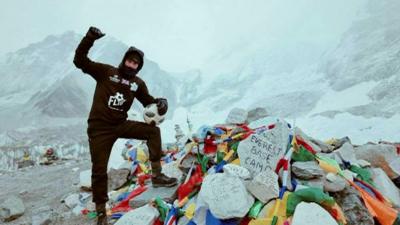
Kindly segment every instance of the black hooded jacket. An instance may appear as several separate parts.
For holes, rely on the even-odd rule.
[[[143,68],[143,59],[144,55],[142,51],[133,47],[129,48],[125,54],[121,63],[118,68],[110,65],[94,62],[89,59],[87,55],[95,40],[89,37],[85,36],[81,41],[76,50],[74,60],[74,64],[85,73],[91,75],[96,81],[96,86],[91,109],[88,120],[89,127],[94,124],[105,125],[116,125],[124,122],[127,118],[127,112],[130,108],[135,98],[139,100],[143,106],[154,103],[154,98],[149,94],[145,82],[135,74]],[[137,70],[134,74],[124,74],[123,66],[126,57],[131,51],[136,51],[142,58],[141,62]]]

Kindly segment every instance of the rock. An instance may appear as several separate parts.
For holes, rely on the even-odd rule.
[[[171,203],[172,203],[175,198],[176,200],[177,195],[176,192],[179,186],[180,185],[176,185],[172,187],[162,187],[154,188],[153,186],[149,186],[147,190],[143,193],[136,197],[131,200],[130,200],[129,204],[131,208],[136,208],[141,207],[145,205],[157,197],[159,197],[165,201]]]
[[[132,210],[122,216],[114,225],[139,225],[137,224],[144,225],[152,225],[159,216],[159,213],[157,209],[149,205],[146,205],[141,207],[134,210]]]
[[[23,215],[25,211],[25,207],[23,201],[18,197],[13,195],[6,198],[4,202],[0,204],[0,218],[6,222],[8,222],[14,220]]]
[[[273,129],[264,131],[257,134],[253,134],[244,140],[239,143],[237,151],[240,159],[240,165],[248,169],[253,176],[259,173],[264,171],[275,170],[277,163],[283,156],[287,148],[288,144],[289,130],[286,122],[281,122],[277,122]]]
[[[17,163],[17,167],[18,169],[27,167],[32,166],[36,165],[34,164],[36,163],[32,160],[24,160],[22,161],[21,161]]]
[[[224,173],[234,176],[236,176],[242,179],[250,179],[251,177],[251,175],[249,171],[245,168],[241,166],[233,164],[227,164],[223,166]]]
[[[400,206],[400,195],[399,190],[394,184],[391,180],[382,169],[378,168],[373,168],[371,171],[373,175],[373,180],[376,185],[376,188],[385,196],[389,199],[398,207]]]
[[[267,110],[266,109],[261,107],[258,107],[253,109],[249,111],[248,112],[248,113],[246,121],[247,123],[251,123],[252,122],[268,116]]]
[[[79,167],[76,167],[72,169],[73,172],[77,172],[79,169]]]
[[[327,211],[317,204],[315,203],[311,203],[301,202],[301,203],[297,205],[295,211],[291,225],[305,225],[316,224],[316,221],[318,221],[318,224],[329,225],[337,225],[337,223]]]
[[[23,190],[19,192],[19,195],[24,195],[28,194],[28,191],[27,190]]]
[[[354,177],[355,177],[358,175],[356,174],[351,171],[347,169],[343,171],[343,175],[347,180],[354,181]]]
[[[323,183],[324,191],[329,192],[338,192],[344,190],[347,184],[347,181],[343,179],[344,178],[338,176],[331,173],[330,172],[327,176],[327,178]],[[335,177],[334,178],[330,177],[329,179],[328,176],[330,174],[331,174]]]
[[[370,162],[373,167],[382,167],[387,166],[383,164],[388,164],[392,160],[397,158],[397,154],[396,149],[393,145],[381,144],[366,144],[354,148],[356,157],[358,159],[362,159],[367,161]]]
[[[317,145],[311,141],[313,139],[310,137],[301,130],[300,128],[296,127],[295,130],[296,137],[299,136],[310,146],[313,147],[311,148],[317,152],[322,152],[322,149]]]
[[[229,113],[227,118],[225,122],[228,124],[241,124],[245,123],[248,115],[247,111],[245,109],[237,108],[233,108]]]
[[[301,186],[299,185],[296,187],[296,191],[300,189],[311,187],[313,187],[318,188],[322,190],[324,189],[324,185],[325,179],[324,177],[321,177],[319,178],[308,180],[304,180],[298,179],[297,182],[302,185]]]
[[[349,142],[345,142],[340,148],[335,151],[337,154],[341,154],[340,155],[344,160],[348,161],[353,164],[357,164],[357,160],[353,146]],[[341,162],[341,161],[342,160],[338,161]]]
[[[87,189],[91,189],[91,170],[87,170],[80,172],[80,181],[79,186],[82,188]]]
[[[176,178],[178,181],[178,183],[181,179],[183,175],[182,171],[179,168],[176,161],[172,161],[172,162],[165,164],[162,167],[162,173],[169,177]]]
[[[292,171],[296,177],[300,178],[301,179],[307,180],[324,176],[324,172],[323,171],[319,166],[317,162],[313,161],[309,161],[305,162],[296,162],[292,164]]]
[[[127,181],[128,177],[130,173],[130,170],[124,169],[115,169],[111,168],[108,173],[108,190],[115,190],[119,188],[124,185]]]
[[[180,164],[180,168],[189,169],[191,168],[193,162],[197,162],[197,157],[193,154],[187,154],[182,160]]]
[[[333,151],[334,150],[333,146],[329,145],[324,142],[317,139],[312,138],[309,140],[320,148],[322,152],[327,153],[329,153]]]
[[[335,139],[335,140],[332,144],[332,146],[334,147],[334,151],[335,150],[339,148],[345,143],[350,143],[351,145],[351,141],[350,138],[346,136],[346,137],[341,138],[339,139]]]
[[[373,218],[370,214],[367,209],[364,205],[358,193],[353,187],[347,186],[342,192],[333,193],[333,197],[334,197],[338,205],[340,205],[347,219],[348,225],[375,225]]]
[[[270,200],[279,197],[279,192],[278,175],[273,171],[265,171],[267,172],[263,172],[256,175],[253,180],[246,185],[248,191],[259,200],[264,203],[266,203]]]
[[[79,198],[79,194],[75,193],[74,194],[70,194],[69,196],[64,199],[64,202],[67,207],[71,209],[72,209],[78,205],[80,203]]]
[[[216,218],[221,219],[226,219],[238,217],[244,217],[252,206],[254,202],[254,198],[247,192],[246,188],[241,179],[235,176],[231,176],[223,173],[218,173],[206,176],[203,182],[202,187],[199,194],[199,198],[203,199],[208,206],[211,212]]]
[[[364,168],[365,167],[370,167],[371,166],[371,162],[370,164],[369,162],[365,160],[359,159],[358,161],[357,159],[357,163],[360,167]]]
[[[45,206],[45,207],[40,208],[37,210],[33,210],[32,215],[33,213],[32,220],[32,225],[46,225],[55,224],[56,220],[57,220],[58,214],[51,209],[50,208],[49,206]]]

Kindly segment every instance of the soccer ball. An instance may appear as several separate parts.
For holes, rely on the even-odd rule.
[[[161,124],[164,120],[165,119],[165,115],[159,115],[158,108],[156,104],[154,103],[145,107],[143,113],[143,117],[145,122],[149,124],[154,123],[157,125]]]

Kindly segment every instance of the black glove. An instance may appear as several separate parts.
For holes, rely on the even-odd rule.
[[[166,114],[166,113],[168,109],[168,103],[167,99],[163,98],[156,98],[155,101],[156,104],[158,109],[159,114],[162,115]]]
[[[95,27],[90,27],[86,34],[86,36],[94,40],[95,40],[99,39],[105,35],[105,33],[102,33],[101,30]]]

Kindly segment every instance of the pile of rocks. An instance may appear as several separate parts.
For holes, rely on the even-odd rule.
[[[245,110],[235,109],[229,114],[225,123],[213,126],[202,126],[195,135],[179,135],[176,143],[168,148],[163,159],[163,171],[168,175],[180,179],[179,185],[169,188],[152,188],[149,178],[151,171],[148,161],[146,146],[142,143],[130,150],[128,163],[119,169],[109,171],[109,197],[108,212],[116,225],[135,224],[151,225],[156,224],[200,225],[205,224],[248,224],[252,225],[269,224],[291,224],[295,225],[310,224],[379,224],[388,225],[400,223],[397,217],[400,202],[399,183],[400,167],[398,145],[393,143],[369,143],[358,146],[352,144],[350,138],[332,139],[324,142],[308,136],[300,129],[291,125],[282,119],[267,116],[265,112],[253,112],[250,116]],[[90,190],[90,171],[81,172],[82,193],[69,195],[62,201],[76,213],[81,213],[90,218],[95,218],[94,207],[90,193],[83,192]]]

